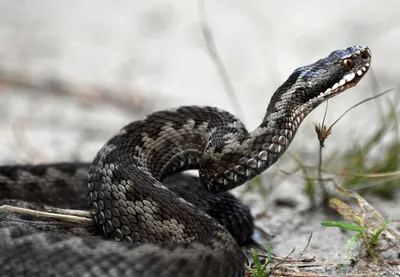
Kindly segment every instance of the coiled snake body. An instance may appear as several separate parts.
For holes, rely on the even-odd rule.
[[[370,65],[371,54],[367,46],[354,46],[342,50],[338,50],[310,65],[296,69],[274,94],[261,125],[252,132],[248,132],[242,123],[228,112],[211,107],[190,106],[154,113],[143,119],[127,125],[108,141],[98,153],[89,169],[87,201],[94,220],[104,235],[115,240],[135,243],[116,243],[112,241],[66,235],[23,228],[4,220],[0,224],[0,268],[3,276],[194,276],[244,276],[244,257],[240,248],[224,223],[224,219],[218,222],[186,200],[180,197],[161,183],[164,179],[174,173],[188,169],[199,169],[200,182],[207,190],[218,195],[255,177],[276,162],[289,146],[301,122],[313,109],[326,100],[357,84],[367,71]],[[1,198],[18,198],[18,194],[9,193],[14,189],[21,190],[25,183],[17,181],[14,174],[14,179],[0,180]],[[5,166],[0,171],[4,176],[14,170]],[[29,198],[29,191],[20,195]],[[253,228],[251,221],[247,230]],[[39,167],[31,167],[37,171]]]

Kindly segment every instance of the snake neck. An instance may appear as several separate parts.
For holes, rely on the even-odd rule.
[[[285,83],[275,92],[267,109],[267,112],[262,122],[256,129],[249,133],[245,132],[237,132],[237,136],[227,135],[224,141],[213,139],[222,136],[213,134],[221,133],[223,131],[215,129],[206,148],[199,172],[202,184],[206,186],[209,191],[222,191],[229,190],[242,184],[260,174],[274,164],[287,149],[292,141],[300,125],[304,119],[318,104],[311,101],[305,104],[297,103],[290,100],[288,96],[294,93],[301,93],[302,88],[298,87],[294,87],[288,91],[287,87],[283,93],[283,88],[289,84]],[[229,128],[242,129],[241,123],[237,122],[227,127]]]

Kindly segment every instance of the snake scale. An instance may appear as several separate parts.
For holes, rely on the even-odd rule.
[[[99,230],[108,240],[90,237],[52,232],[50,227],[35,229],[17,220],[9,220],[14,215],[3,213],[0,223],[0,270],[3,276],[178,276],[244,276],[245,257],[240,247],[251,234],[254,228],[250,213],[237,199],[225,192],[242,184],[258,175],[275,163],[289,146],[304,118],[319,105],[330,98],[357,84],[369,69],[371,60],[371,51],[365,46],[354,46],[336,51],[312,64],[296,69],[273,95],[261,125],[249,133],[239,119],[227,112],[213,107],[188,106],[153,113],[124,127],[107,142],[91,163],[86,177],[87,164],[61,164],[30,166],[4,166],[0,168],[0,199],[12,201],[40,202],[36,195],[48,196],[46,204],[54,205],[72,203],[73,208],[81,208],[86,199],[91,214]],[[188,186],[174,191],[164,180],[173,174],[189,169],[198,169],[201,186]],[[78,183],[86,182],[86,194]],[[37,176],[43,179],[39,182],[32,181]],[[72,185],[64,187],[67,182]]]

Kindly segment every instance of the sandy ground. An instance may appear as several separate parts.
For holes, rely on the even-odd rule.
[[[101,146],[114,132],[127,123],[152,111],[182,105],[214,105],[238,114],[224,89],[221,79],[208,53],[200,27],[198,1],[177,0],[173,1],[44,1],[0,0],[0,92],[0,163],[6,163],[78,160],[90,160]],[[327,144],[326,155],[335,150],[342,151],[365,139],[379,127],[379,116],[388,109],[388,100],[397,101],[399,92],[400,58],[400,2],[396,1],[295,1],[278,3],[270,1],[233,1],[222,0],[206,2],[207,20],[212,31],[218,51],[227,70],[244,114],[244,120],[250,129],[256,127],[263,115],[271,95],[295,68],[314,61],[336,49],[356,44],[365,44],[371,48],[373,58],[371,71],[357,87],[329,102],[328,123],[332,122],[348,108],[359,101],[390,88],[397,89],[376,101],[369,102],[353,111],[338,124]],[[268,210],[268,216],[258,222],[261,227],[276,237],[272,241],[274,252],[284,256],[295,246],[298,254],[306,243],[310,232],[315,232],[307,254],[322,259],[341,259],[345,252],[345,244],[350,235],[339,230],[320,227],[319,223],[333,218],[321,212],[308,213],[309,200],[303,193],[304,188],[302,179],[282,179],[282,183],[266,198],[251,194],[243,197],[246,202],[253,203],[254,214]],[[312,122],[322,120],[324,108],[320,107],[309,116],[302,126],[289,153],[312,163],[316,163],[318,145]],[[399,219],[398,202],[371,198],[376,208],[388,217]],[[274,204],[282,197],[296,203],[294,208],[281,207]],[[290,170],[289,159],[286,155],[276,168]]]

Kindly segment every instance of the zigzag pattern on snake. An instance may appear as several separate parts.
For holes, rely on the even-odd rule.
[[[315,108],[328,99],[357,84],[370,67],[371,53],[367,46],[355,46],[336,51],[312,64],[296,69],[273,95],[264,118],[258,128],[251,132],[233,115],[217,108],[192,106],[157,112],[124,127],[104,145],[90,165],[87,182],[87,200],[91,214],[99,229],[109,240],[62,234],[44,228],[37,230],[12,219],[12,214],[3,215],[0,225],[0,268],[3,276],[213,276],[244,276],[245,258],[239,246],[251,235],[254,226],[249,211],[234,198],[225,192],[244,183],[258,175],[275,163],[290,145],[303,119]],[[58,192],[51,192],[52,185],[65,190],[65,196],[73,188],[78,195],[78,203],[82,199],[81,188],[75,184],[66,188],[59,184],[61,177],[46,177],[53,167],[53,174],[62,172],[61,165],[38,166],[5,166],[0,169],[0,195],[2,200],[13,201],[41,202],[34,195],[42,194],[54,198],[50,204],[72,201]],[[162,183],[169,175],[188,169],[199,169],[200,181],[203,187],[194,189],[196,196],[185,199]],[[43,175],[45,181],[39,186],[31,180],[33,176]],[[203,203],[209,197],[206,191],[214,193],[214,201]],[[221,207],[222,203],[227,204],[217,213],[209,205]],[[235,212],[223,211],[230,206]],[[239,235],[234,235],[238,229],[244,232]],[[189,187],[189,192],[183,192],[182,196],[191,194]],[[216,216],[217,220],[213,219],[210,214]],[[44,186],[46,190],[37,189]]]

